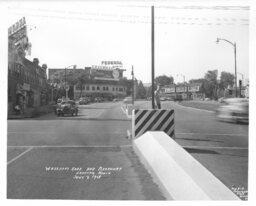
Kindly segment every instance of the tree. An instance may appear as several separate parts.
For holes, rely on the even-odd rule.
[[[208,71],[205,75],[204,80],[205,78],[204,84],[204,88],[206,96],[207,97],[208,97],[212,99],[217,97],[217,95],[218,81],[217,83],[218,70],[211,70],[213,71]]]
[[[77,85],[80,89],[80,95],[79,95],[81,98],[82,94],[83,86],[84,86],[87,81],[88,81],[89,77],[85,72],[82,72],[81,74],[77,76],[77,84],[76,82]]]
[[[220,81],[220,85],[219,85],[221,89],[224,89],[227,88],[230,84],[231,88],[234,84],[234,79],[235,79],[234,75],[228,72],[223,71],[222,73],[221,71]]]
[[[137,89],[138,88],[137,94],[137,98],[143,99],[146,98],[146,94],[147,96],[146,91],[146,90],[142,82],[143,81],[139,81],[138,85]]]
[[[155,78],[156,85],[157,84],[164,85],[168,85],[173,84],[174,80],[172,76],[169,77],[165,75],[162,75]]]

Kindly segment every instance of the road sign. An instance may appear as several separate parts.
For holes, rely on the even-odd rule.
[[[67,92],[70,88],[69,85],[65,85],[65,89]]]

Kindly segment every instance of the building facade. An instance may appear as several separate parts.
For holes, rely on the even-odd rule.
[[[202,84],[200,83],[193,83],[189,84],[182,84],[178,85],[174,84],[163,86],[160,91],[160,93],[161,97],[165,97],[173,99],[173,100],[178,99],[194,100],[199,99],[204,99],[205,97],[205,96],[203,92],[201,92],[201,88]]]
[[[122,82],[123,76],[123,72],[124,70],[121,61],[102,61],[100,65],[94,65],[90,67],[86,67],[83,69],[70,69],[66,68],[58,69],[48,69],[48,78],[50,82],[58,84],[58,88],[64,88],[67,84],[69,89],[68,94],[68,98],[77,100],[82,97],[90,97],[94,98],[96,97],[100,97],[111,100],[111,99],[126,96],[127,90],[127,86]],[[59,94],[56,98],[61,98]]]
[[[8,35],[9,33],[8,40],[8,115],[18,114],[21,115],[25,113],[30,108],[38,107],[47,103],[47,94],[46,90],[47,86],[46,70],[47,68],[46,64],[39,66],[39,60],[36,58],[34,58],[33,62],[27,59],[26,56],[27,51],[29,50],[31,45],[28,41],[28,38],[26,32],[26,26],[25,17],[9,28]]]

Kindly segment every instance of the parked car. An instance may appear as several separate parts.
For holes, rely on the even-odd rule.
[[[94,102],[102,102],[103,100],[103,98],[101,97],[95,97],[94,100]]]
[[[71,114],[72,116],[75,115],[77,116],[78,114],[78,108],[76,104],[73,100],[63,100],[58,106],[56,109],[56,115],[59,116],[64,116],[66,114]]]
[[[224,99],[222,105],[216,111],[216,117],[218,120],[225,121],[229,121],[238,123],[239,122],[243,122],[248,123],[249,121],[249,103],[248,99],[244,98],[231,98],[227,99]]]

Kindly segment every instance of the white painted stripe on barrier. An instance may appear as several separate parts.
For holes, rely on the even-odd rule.
[[[168,199],[181,200],[240,200],[236,195],[219,180],[216,177],[180,146],[171,138],[163,132],[155,131],[153,132],[147,132],[133,141],[135,150],[139,156],[156,179]]]
[[[158,122],[162,122],[166,117],[168,114],[166,113],[164,113],[160,118]],[[154,131],[159,125],[160,124],[156,124],[152,127],[152,131]]]
[[[144,133],[150,124],[154,121],[156,120],[153,118],[151,118],[143,127],[139,133],[136,135],[138,136]],[[161,110],[157,111],[156,112],[154,115],[155,118],[160,112],[160,111]],[[159,123],[159,121],[154,124],[156,125],[160,124]],[[141,125],[136,125],[136,130],[139,126]],[[148,114],[150,114],[149,112]]]
[[[137,137],[141,135],[147,131],[147,130],[152,131],[156,130],[161,131],[167,131],[167,132],[170,136],[174,136],[174,110],[159,110],[151,109],[145,110],[147,109],[142,109],[140,110],[133,110],[132,119],[132,130],[133,138]],[[170,130],[173,129],[173,132]],[[168,119],[167,121],[167,117],[169,117]]]
[[[161,128],[160,131],[162,131],[167,127],[170,122],[171,121],[166,121]],[[170,118],[171,120],[174,119],[174,113],[173,113]]]

